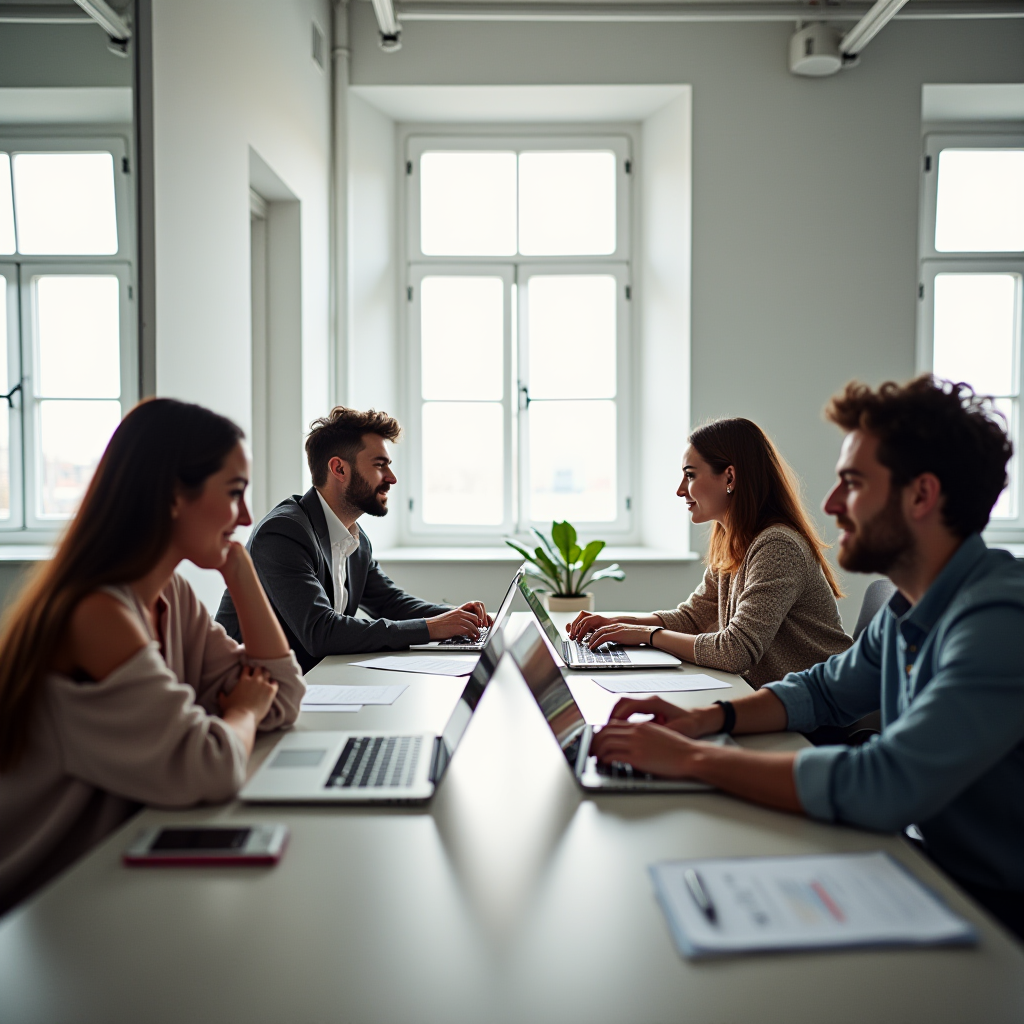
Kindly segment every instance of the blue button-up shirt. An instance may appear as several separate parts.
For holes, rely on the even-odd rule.
[[[824,725],[845,726],[880,707],[884,731],[861,747],[827,746],[801,750],[795,762],[795,783],[804,810],[815,817],[889,832],[916,823],[933,858],[950,873],[969,882],[1024,892],[1024,569],[1007,552],[988,549],[978,534],[965,540],[915,607],[897,592],[849,650],[811,668],[767,685],[786,706],[789,730],[808,732]]]

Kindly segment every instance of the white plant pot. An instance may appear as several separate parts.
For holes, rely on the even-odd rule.
[[[562,597],[549,594],[544,594],[544,602],[549,612],[571,612],[594,611],[594,593],[587,593],[582,595],[567,597]]]

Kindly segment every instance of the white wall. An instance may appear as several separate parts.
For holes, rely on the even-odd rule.
[[[644,24],[405,23],[402,51],[386,55],[378,49],[370,4],[352,5],[352,86],[690,83],[693,88],[691,390],[690,422],[716,416],[747,415],[771,434],[804,481],[808,502],[815,507],[830,484],[839,438],[835,430],[822,424],[821,411],[830,394],[853,376],[872,382],[910,376],[914,370],[921,89],[925,82],[1024,82],[1024,24],[1019,21],[893,22],[868,46],[858,67],[826,80],[796,79],[785,68],[790,24]],[[466,597],[471,586],[492,602],[501,593],[501,563],[489,574],[395,562],[388,571],[428,597]],[[653,608],[685,597],[699,576],[699,566],[630,567],[636,593]],[[843,616],[852,624],[866,580],[853,577]],[[676,464],[682,439],[666,437],[657,457]],[[598,595],[604,608],[620,603],[611,584]],[[694,531],[694,547],[702,545],[702,531]]]
[[[157,348],[157,393],[199,402],[232,417],[248,431],[251,424],[251,341],[249,203],[249,146],[261,156],[301,204],[301,335],[302,417],[305,424],[328,408],[329,276],[330,79],[311,59],[311,20],[329,33],[330,11],[328,0],[153,0],[153,55]],[[223,588],[215,575],[189,572],[206,603],[216,603]]]

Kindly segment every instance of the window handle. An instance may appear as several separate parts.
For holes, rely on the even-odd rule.
[[[10,408],[14,408],[13,396],[17,393],[22,390],[23,380],[17,383],[7,394],[0,395],[0,399],[4,399],[7,401]]]
[[[519,388],[520,403],[519,407],[521,411],[527,410],[531,400],[529,394],[528,387],[524,384],[520,383]]]

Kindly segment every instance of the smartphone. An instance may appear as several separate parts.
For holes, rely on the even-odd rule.
[[[212,826],[198,825],[182,827],[153,827],[141,830],[122,856],[125,865],[204,866],[273,865],[279,861],[289,835],[289,829],[283,824],[254,824],[252,825]]]

